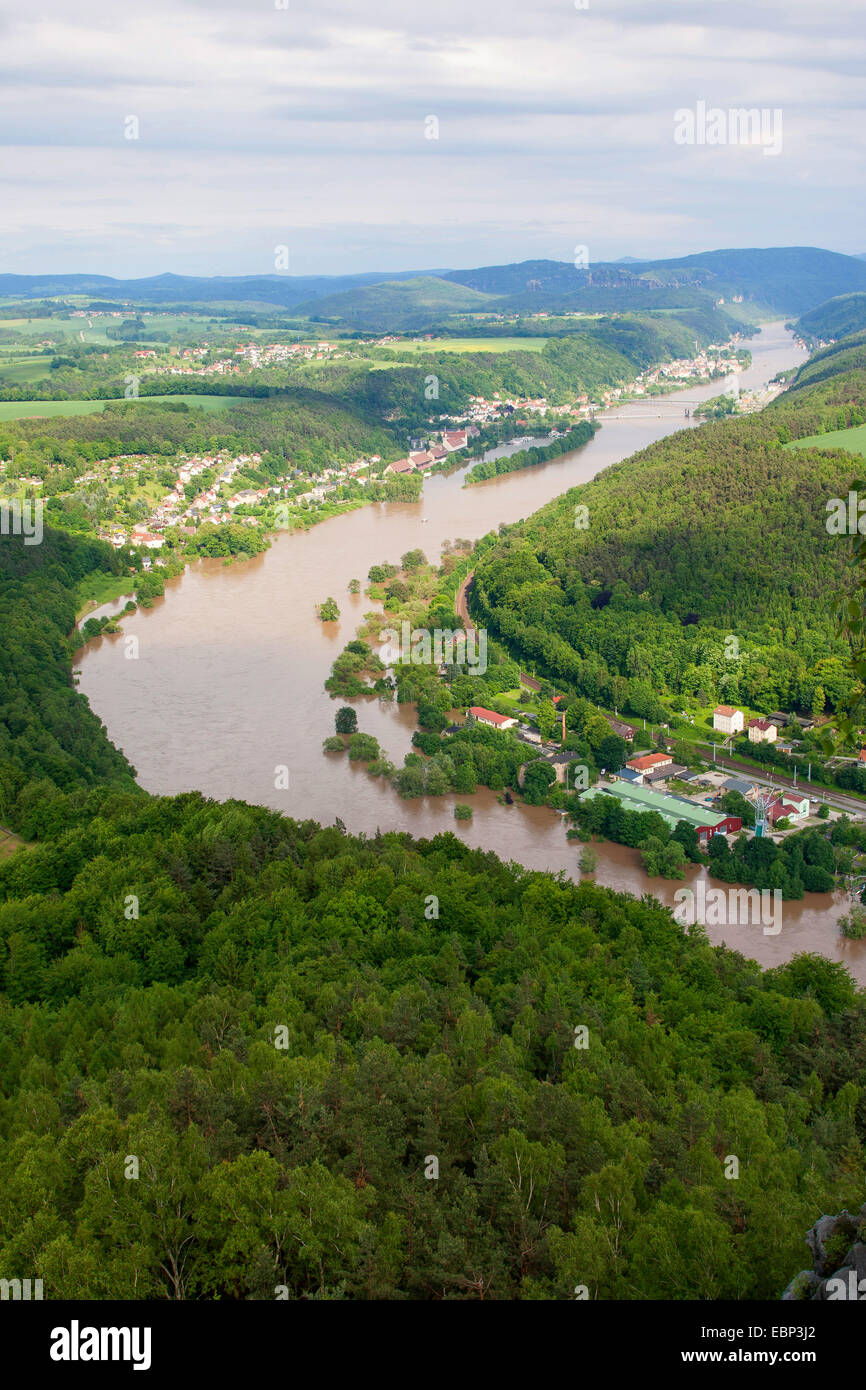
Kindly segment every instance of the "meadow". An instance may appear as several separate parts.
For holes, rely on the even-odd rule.
[[[866,425],[859,425],[851,428],[810,436],[784,445],[788,449],[816,448],[821,449],[843,449],[853,454],[866,458]]]
[[[0,402],[0,420],[82,415],[101,412],[109,401],[99,400],[36,401],[24,402],[16,401]],[[139,399],[153,402],[183,401],[192,406],[199,407],[208,412],[224,409],[239,400],[237,396],[186,394],[173,394],[153,397],[144,396]]]
[[[410,341],[402,340],[394,346],[401,350],[419,352],[458,352],[462,353],[527,351],[540,352],[548,341],[547,337],[469,337],[465,338],[438,338],[420,341]]]
[[[9,384],[16,385],[44,380],[50,375],[50,357],[46,355],[21,357],[14,354],[7,355],[0,350],[0,379]]]

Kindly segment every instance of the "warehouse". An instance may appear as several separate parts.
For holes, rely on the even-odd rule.
[[[742,827],[741,817],[712,812],[705,807],[687,799],[655,791],[649,788],[621,781],[608,786],[591,788],[582,794],[584,798],[596,795],[612,795],[618,798],[627,809],[643,812],[657,811],[672,829],[680,821],[684,821],[696,830],[699,840],[706,841],[715,833],[729,834],[738,832]]]

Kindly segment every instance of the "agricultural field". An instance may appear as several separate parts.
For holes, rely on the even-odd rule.
[[[104,400],[68,400],[62,401],[37,400],[28,402],[14,401],[0,401],[0,420],[31,418],[48,418],[89,414],[102,411],[106,403]]]
[[[108,402],[99,400],[66,400],[62,401],[38,400],[27,402],[14,401],[0,402],[0,420],[82,415],[101,412]],[[142,396],[140,400],[154,402],[183,401],[191,406],[197,406],[208,412],[224,409],[239,399],[235,396],[175,393],[175,394],[150,397]]]
[[[50,359],[49,355],[21,357],[13,353],[8,355],[0,349],[0,380],[7,384],[18,385],[40,381],[50,376]]]
[[[421,341],[402,341],[394,346],[402,350],[418,352],[461,352],[459,353],[529,351],[540,352],[549,340],[545,337],[468,337],[466,338],[438,338]]]
[[[853,454],[866,458],[866,425],[860,425],[844,430],[840,430],[806,437],[788,444],[784,448],[791,449],[817,448],[822,449],[843,449]]]
[[[152,334],[168,334],[172,342],[194,344],[220,331],[234,332],[237,326],[229,325],[209,314],[156,313],[131,306],[118,306],[118,316],[99,313],[87,318],[61,313],[48,317],[20,318],[5,318],[0,304],[0,330],[9,330],[35,342],[49,337],[59,344],[77,342],[86,344],[115,345],[117,340],[108,337],[106,329],[119,327],[125,319],[142,318],[145,326],[139,341],[146,342]]]
[[[9,330],[27,339],[38,342],[50,338],[56,343],[77,341],[92,344],[108,345],[110,341],[104,331],[107,326],[119,324],[122,320],[108,319],[86,319],[64,314],[53,315],[49,317],[19,318],[3,318],[0,306],[0,330]]]

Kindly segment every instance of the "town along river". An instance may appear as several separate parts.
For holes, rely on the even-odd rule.
[[[198,562],[166,586],[166,598],[122,621],[124,634],[138,637],[139,659],[127,660],[122,636],[97,638],[78,658],[81,688],[149,792],[169,795],[196,788],[217,799],[238,798],[329,825],[339,816],[350,831],[405,830],[420,838],[451,830],[468,842],[532,868],[578,874],[579,846],[566,840],[564,818],[543,807],[504,806],[493,792],[402,801],[390,787],[341,755],[323,755],[321,742],[334,731],[335,703],[322,688],[332,663],[371,607],[369,599],[346,593],[353,577],[364,583],[371,564],[398,558],[416,546],[437,563],[445,539],[475,538],[527,516],[554,497],[675,430],[693,425],[684,410],[722,390],[719,382],[604,412],[601,429],[587,446],[545,464],[462,489],[466,469],[427,479],[420,503],[370,505],[296,533],[278,535],[269,551],[245,563]],[[800,950],[817,950],[848,963],[866,981],[865,944],[841,941],[835,923],[842,901],[810,895],[805,902],[786,904],[781,934],[765,937],[760,927],[711,929],[710,934],[770,965]],[[599,843],[596,882],[638,895],[649,892],[671,904],[677,884],[644,875],[636,850]],[[371,699],[357,702],[360,729],[375,735],[394,763],[401,764],[415,727],[415,709]],[[750,343],[752,367],[740,375],[740,389],[758,388],[805,357],[781,324],[769,325]],[[342,610],[338,623],[321,624],[314,607],[332,594]],[[452,813],[456,799],[473,804],[473,820],[459,824]],[[275,767],[289,767],[289,789],[275,790]]]

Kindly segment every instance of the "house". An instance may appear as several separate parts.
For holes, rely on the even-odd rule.
[[[767,719],[757,718],[749,720],[747,725],[749,741],[754,744],[775,742],[778,736],[778,728],[775,722]]]
[[[800,822],[808,816],[809,808],[809,797],[802,797],[799,793],[793,792],[788,794],[771,804],[767,812],[767,818],[773,827],[780,819],[786,818],[795,823]]]
[[[634,768],[626,767],[617,770],[616,777],[630,783],[642,786],[644,779],[643,773]]]
[[[473,706],[468,709],[467,715],[478,722],[499,729],[509,729],[517,726],[517,719],[499,714],[483,707]]]
[[[735,791],[746,798],[753,796],[757,791],[757,784],[752,780],[737,776],[731,776],[724,780],[723,787],[725,792]]]
[[[674,762],[669,754],[657,752],[638,756],[627,761],[626,767],[633,770],[646,774],[657,769],[672,766]]]
[[[742,731],[744,727],[744,716],[742,711],[726,705],[720,705],[715,708],[713,715],[713,729],[727,734],[731,734]]]
[[[678,778],[682,773],[686,771],[686,767],[671,762],[664,764],[659,764],[645,771],[643,775],[645,783],[651,784],[655,782],[673,778]]]
[[[415,468],[421,468],[428,466],[434,462],[432,454],[424,451],[410,453],[409,457],[410,461]]]
[[[520,687],[538,693],[541,691],[541,682],[525,673],[522,670],[519,675],[519,679]]]
[[[611,728],[612,732],[622,738],[627,742],[633,742],[636,736],[637,731],[634,727],[615,718],[604,716]]]
[[[452,452],[466,447],[467,441],[467,435],[465,430],[460,431],[446,432],[443,436],[443,445],[448,452]]]
[[[396,474],[406,474],[414,471],[415,466],[410,459],[406,458],[395,461],[385,467],[385,474],[391,473]]]
[[[858,757],[858,761],[862,762],[866,762],[866,748],[864,748],[859,750]]]

